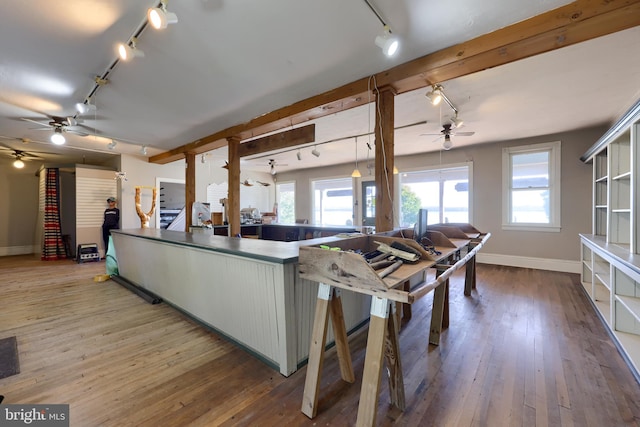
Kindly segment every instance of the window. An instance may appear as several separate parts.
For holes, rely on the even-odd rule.
[[[516,147],[503,148],[503,229],[512,230],[550,231],[560,232],[560,160],[561,148],[560,141]]]
[[[470,214],[470,171],[472,163],[461,166],[454,165],[433,169],[402,173],[400,179],[401,200],[400,217],[400,227],[412,227],[416,222],[419,209],[426,209],[428,213],[427,221],[430,225],[435,223],[458,222],[469,223]]]
[[[313,214],[312,223],[315,225],[332,226],[353,226],[353,182],[352,178],[342,178],[340,179],[320,180],[312,181],[313,201]]]
[[[295,182],[276,183],[276,201],[278,205],[278,217],[277,222],[285,224],[295,224]]]

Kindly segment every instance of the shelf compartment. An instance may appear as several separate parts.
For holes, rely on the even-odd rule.
[[[635,334],[640,336],[640,300],[636,298],[630,297],[616,296],[615,303],[615,330],[628,333]]]
[[[630,244],[631,234],[631,219],[630,210],[620,210],[618,211],[612,211],[610,217],[609,242],[619,244]]]
[[[623,332],[619,331],[616,331],[615,335],[618,341],[625,351],[626,352],[634,367],[637,371],[640,370],[640,336],[638,335]]]

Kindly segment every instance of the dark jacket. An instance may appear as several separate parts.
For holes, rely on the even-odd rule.
[[[104,217],[103,228],[114,229],[119,228],[120,213],[118,208],[107,208],[104,213]]]

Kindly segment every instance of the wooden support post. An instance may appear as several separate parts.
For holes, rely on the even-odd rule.
[[[185,160],[186,164],[185,169],[185,211],[186,215],[185,228],[184,232],[189,232],[192,224],[192,206],[195,201],[196,187],[195,177],[196,161],[196,154],[188,151],[185,155]]]
[[[235,236],[241,233],[240,216],[240,157],[238,152],[240,143],[239,137],[231,137],[226,139],[228,140],[228,188],[228,206],[225,207],[229,224],[229,237]]]
[[[395,90],[390,86],[385,86],[377,91],[376,104],[375,137],[375,170],[376,192],[375,221],[376,232],[380,232],[393,230],[394,224],[393,214],[394,210],[393,202],[394,194],[394,177],[393,173],[394,165],[394,102]]]
[[[332,294],[331,287],[323,283],[319,283],[318,293],[309,353],[301,411],[310,418],[316,417],[319,391],[322,368],[324,360],[324,349],[328,325],[329,301]]]
[[[342,380],[351,383],[355,382],[355,377],[353,369],[351,356],[349,348],[346,328],[341,301],[340,290],[333,287],[330,299],[330,310],[336,348]]]

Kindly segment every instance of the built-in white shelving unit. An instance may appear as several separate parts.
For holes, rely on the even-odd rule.
[[[622,352],[626,357],[640,382],[640,314],[640,224],[639,220],[640,202],[637,195],[640,181],[640,100],[582,157],[583,162],[593,162],[593,223],[592,234],[581,235],[582,284],[588,296],[617,341]]]

